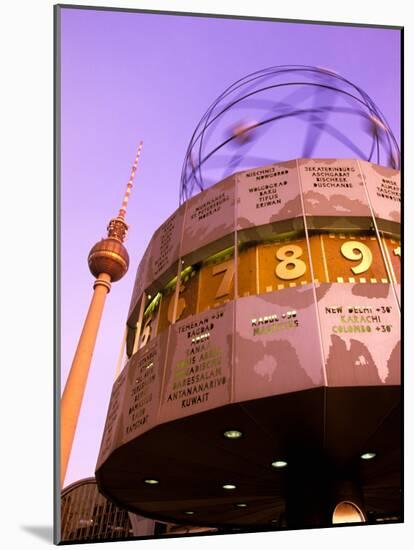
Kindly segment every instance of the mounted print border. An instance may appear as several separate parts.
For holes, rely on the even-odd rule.
[[[55,413],[55,544],[65,544],[357,526],[404,522],[402,437],[401,308],[404,304],[401,229],[402,27],[60,5],[55,6],[56,328]]]

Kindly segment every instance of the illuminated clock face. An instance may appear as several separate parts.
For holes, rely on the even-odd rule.
[[[359,233],[350,234],[334,233],[315,235],[310,238],[310,245],[315,279],[324,282],[353,283],[357,282],[366,283],[385,283],[389,282],[386,268],[377,238],[373,234]]]
[[[179,292],[177,297],[176,284],[170,285],[162,294],[159,318],[157,329],[157,333],[163,332],[169,326],[173,323],[192,315],[197,312],[197,304],[199,277],[199,272],[194,269],[181,273]]]
[[[191,273],[184,273],[181,278],[180,284],[180,288],[177,305],[176,317],[176,321],[187,318],[188,316],[193,315],[197,312],[197,301],[199,289],[199,279],[200,275],[198,270],[191,270]]]
[[[400,241],[387,237],[382,237],[382,247],[376,236],[372,232],[362,231],[353,233],[330,233],[324,232],[314,233],[307,239],[303,234],[287,239],[270,242],[244,244],[239,247],[237,260],[238,264],[237,283],[235,279],[235,267],[234,248],[221,251],[192,267],[188,267],[181,272],[179,292],[172,280],[162,292],[155,296],[147,307],[141,325],[140,341],[139,348],[143,347],[153,338],[167,329],[171,324],[195,314],[220,306],[234,299],[235,287],[239,298],[279,291],[318,282],[351,283],[400,283],[400,264],[401,250]]]
[[[232,251],[214,260],[207,261],[202,267],[200,273],[200,287],[198,299],[198,313],[228,302],[234,298],[234,276],[235,268],[233,251]]]
[[[162,293],[159,317],[157,329],[157,333],[162,332],[167,329],[169,325],[173,322],[175,299],[176,285],[173,285],[166,289]]]
[[[240,247],[238,254],[238,277],[237,281],[238,293],[238,297],[246,297],[250,295],[258,294],[259,289],[258,288],[259,284],[257,264],[257,246],[249,246],[247,247]]]
[[[258,245],[257,266],[259,274],[259,293],[270,292],[299,285],[303,285],[311,282],[311,274],[309,264],[309,258],[307,248],[306,239],[304,238],[290,239],[268,244]]]
[[[141,349],[145,347],[157,334],[157,327],[159,319],[160,307],[161,295],[158,294],[149,305],[144,313],[142,321],[141,331],[140,331],[138,348]]]
[[[390,266],[391,272],[394,282],[400,284],[401,280],[401,245],[400,240],[394,238],[388,237],[383,237],[382,239],[385,251],[386,257]]]
[[[401,245],[398,239],[399,229],[399,187],[398,170],[385,171],[382,167],[349,159],[298,159],[232,175],[187,201],[157,230],[143,259],[142,278],[145,282],[137,285],[139,291],[134,294],[132,312],[129,318],[132,327],[138,320],[140,348],[177,322],[221,306],[237,298],[242,299],[296,288],[302,290],[313,283],[358,284],[393,284],[398,299],[400,277]],[[144,288],[162,288],[146,307],[143,318],[139,304]],[[395,190],[387,194],[383,188],[384,182]],[[183,268],[177,279],[178,264]],[[378,287],[375,292],[386,292]],[[165,255],[170,248],[175,251]]]
[[[172,323],[223,304],[234,299],[269,293],[320,282],[377,284],[394,282],[397,294],[400,281],[399,203],[400,199],[399,171],[352,159],[300,159],[247,170],[228,177],[183,203],[155,233],[141,263],[129,314],[129,325],[137,324],[140,308],[140,298],[145,288],[163,288],[156,334],[162,332]],[[167,284],[176,274],[181,261],[185,261],[178,291]],[[374,228],[385,234],[377,235]],[[236,255],[233,247],[238,246]],[[138,324],[143,327],[142,318]]]

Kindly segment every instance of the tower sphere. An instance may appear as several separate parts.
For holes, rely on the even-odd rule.
[[[124,276],[128,269],[129,265],[129,256],[127,251],[123,244],[117,238],[108,237],[100,241],[93,246],[88,256],[88,263],[91,273],[96,277],[103,273],[110,275],[112,282],[118,281]]]

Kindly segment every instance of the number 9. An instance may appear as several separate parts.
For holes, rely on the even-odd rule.
[[[368,270],[372,263],[372,253],[368,246],[363,243],[356,241],[349,241],[344,243],[341,247],[341,252],[343,256],[347,259],[356,261],[357,260],[362,260],[357,266],[350,268],[354,274],[360,274]]]

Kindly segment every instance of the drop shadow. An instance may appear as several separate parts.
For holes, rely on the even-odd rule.
[[[21,525],[21,529],[47,542],[53,543],[53,526],[37,526]]]

